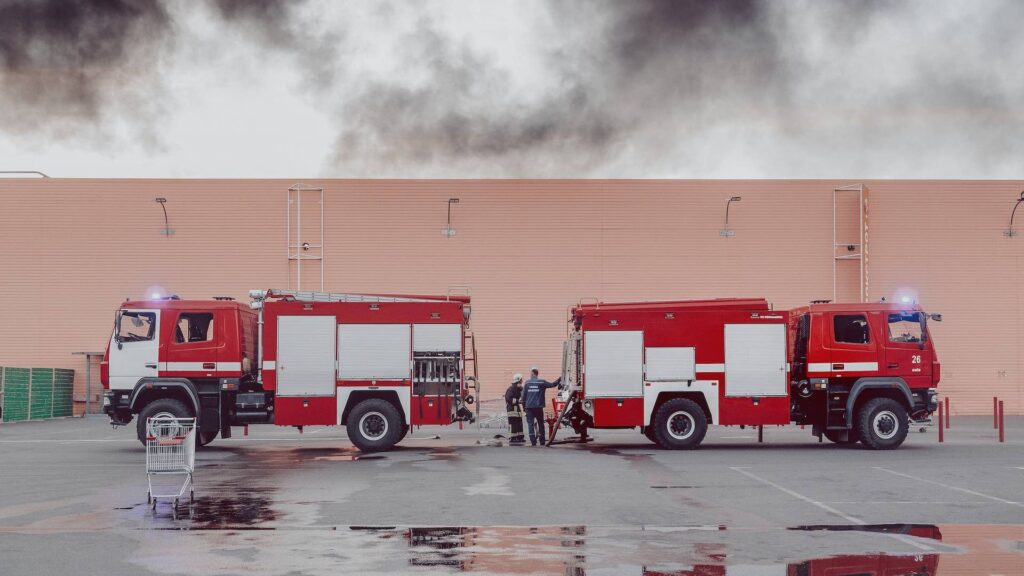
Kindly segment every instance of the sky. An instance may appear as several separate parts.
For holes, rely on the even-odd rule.
[[[1015,179],[1024,177],[1024,6],[1020,0],[774,0],[293,0],[0,0],[0,170],[38,170],[56,177],[623,178],[926,178]]]

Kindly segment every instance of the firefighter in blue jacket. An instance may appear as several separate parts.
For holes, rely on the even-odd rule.
[[[522,400],[522,405],[525,409],[531,446],[537,446],[538,436],[541,445],[545,445],[545,424],[544,420],[545,394],[546,389],[559,386],[561,378],[551,383],[539,378],[539,371],[538,367],[531,367],[531,378],[523,385]]]

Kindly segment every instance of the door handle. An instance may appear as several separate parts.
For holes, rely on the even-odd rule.
[[[147,368],[151,368],[155,369],[158,367],[157,363],[146,363],[145,366]]]
[[[211,362],[207,362],[202,365],[204,370],[212,370],[216,368],[216,364]]]
[[[898,368],[900,364],[896,363],[888,363],[887,367],[891,369],[896,368]]]
[[[845,364],[841,363],[834,363],[832,366],[834,371],[835,370],[842,370],[845,368]]]

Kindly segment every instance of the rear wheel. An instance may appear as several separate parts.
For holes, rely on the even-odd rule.
[[[402,437],[402,428],[404,424],[397,408],[388,401],[380,399],[369,399],[361,402],[352,410],[348,417],[346,426],[349,438],[357,448],[364,452],[386,451],[393,447]]]
[[[864,403],[857,414],[857,435],[864,446],[877,450],[884,450],[897,448],[904,442],[909,430],[909,424],[907,412],[899,402],[889,398],[875,398]]]
[[[153,401],[146,405],[139,414],[137,422],[137,436],[140,442],[145,446],[147,433],[147,420],[150,418],[189,418],[193,417],[192,411],[182,402],[178,400],[169,398],[161,398]]]
[[[654,425],[650,425],[643,428],[643,433],[646,438],[655,444],[659,443],[654,433],[655,429]]]
[[[664,403],[658,410],[656,414],[653,434],[658,444],[664,448],[673,449],[694,449],[702,442],[707,430],[707,421],[703,409],[696,403],[691,400],[683,398],[676,398]]]

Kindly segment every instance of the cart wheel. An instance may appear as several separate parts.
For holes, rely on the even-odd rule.
[[[157,501],[155,497],[154,497],[151,502],[150,505],[151,505],[151,509],[155,511],[156,503]]]

